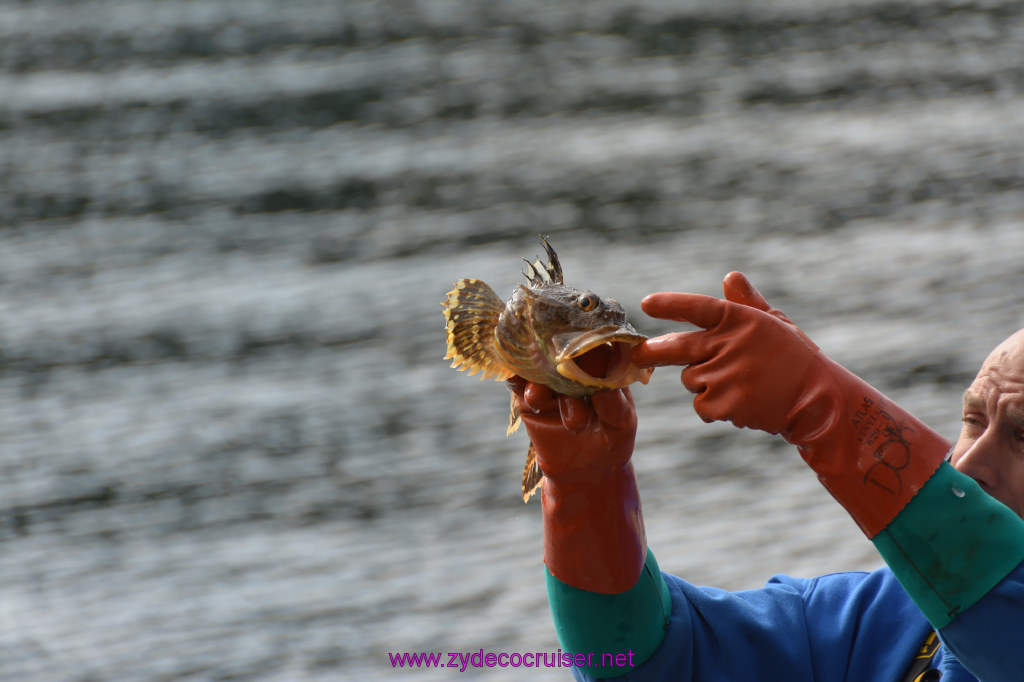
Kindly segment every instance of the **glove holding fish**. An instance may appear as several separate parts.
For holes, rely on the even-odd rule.
[[[629,357],[631,348],[647,339],[627,322],[625,310],[616,300],[565,285],[558,257],[546,239],[540,237],[547,254],[547,264],[526,261],[528,286],[518,284],[507,304],[483,281],[471,278],[459,279],[442,304],[446,321],[447,359],[452,359],[452,368],[481,374],[482,379],[507,380],[518,377],[535,384],[542,384],[556,393],[575,398],[583,398],[601,390],[622,388],[637,381],[647,384],[653,369],[635,366]],[[523,475],[522,490],[524,503],[532,496],[543,481],[543,473],[537,462],[536,450],[531,442]],[[507,434],[512,434],[521,423],[519,411],[520,399],[513,390]]]

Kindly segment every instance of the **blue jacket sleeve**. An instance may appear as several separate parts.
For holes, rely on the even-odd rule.
[[[760,589],[735,592],[694,586],[672,575],[664,574],[671,598],[671,614],[668,629],[660,646],[644,664],[615,679],[634,681],[651,680],[784,679],[791,682],[876,680],[897,682],[930,629],[929,624],[886,568],[872,573],[841,573],[808,580],[777,576]],[[574,674],[578,680],[594,680],[576,668]]]
[[[1024,632],[1024,564],[1020,564],[981,599],[959,615],[948,625],[939,631],[942,641],[963,665],[981,681],[1020,680],[1024,670],[1024,647],[1021,643]]]

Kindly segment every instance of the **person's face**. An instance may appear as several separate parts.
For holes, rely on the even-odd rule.
[[[963,428],[952,453],[951,462],[956,469],[977,481],[988,493],[1024,518],[1024,330],[1021,330],[999,345],[986,360],[975,379],[963,396]]]

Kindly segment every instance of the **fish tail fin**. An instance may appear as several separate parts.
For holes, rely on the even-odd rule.
[[[494,351],[494,330],[505,304],[492,288],[481,280],[466,278],[457,281],[454,288],[442,303],[446,323],[447,353],[444,359],[452,359],[452,367],[461,370],[469,370],[470,375],[480,372],[483,379],[507,380],[514,374],[501,363]]]
[[[531,441],[528,451],[526,463],[524,469],[522,485],[523,500],[525,504],[533,496],[543,483],[544,475],[537,462],[536,449]]]

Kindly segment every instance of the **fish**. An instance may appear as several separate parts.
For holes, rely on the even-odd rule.
[[[446,360],[452,360],[451,367],[485,379],[504,381],[517,375],[531,382],[544,384],[556,392],[575,397],[587,396],[599,390],[621,388],[636,382],[647,384],[654,369],[637,367],[630,359],[630,349],[648,338],[636,331],[628,321],[625,310],[616,300],[565,285],[561,265],[555,251],[544,236],[539,236],[548,258],[546,265],[538,258],[532,263],[524,257],[526,285],[518,284],[507,303],[484,281],[472,278],[459,279],[443,301],[447,347]],[[543,484],[544,476],[537,462],[535,446],[530,442],[522,479],[522,498],[526,503]],[[513,434],[521,424],[517,398],[512,394],[507,436]]]

